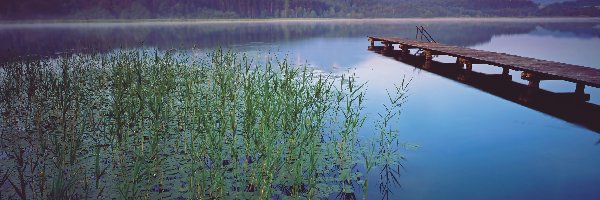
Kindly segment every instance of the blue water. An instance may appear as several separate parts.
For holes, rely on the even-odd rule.
[[[390,198],[395,199],[600,199],[598,188],[600,184],[600,137],[599,133],[457,82],[367,50],[367,35],[395,35],[414,38],[414,25],[424,25],[439,42],[484,50],[506,53],[591,67],[600,68],[600,19],[575,20],[502,20],[413,20],[405,22],[401,20],[371,21],[367,20],[324,22],[280,22],[209,24],[193,23],[142,25],[126,24],[94,26],[90,25],[0,26],[1,58],[34,54],[51,56],[71,49],[76,50],[99,44],[105,52],[115,48],[135,48],[141,45],[162,49],[178,47],[199,49],[202,53],[220,46],[266,59],[267,55],[285,58],[294,63],[304,64],[332,74],[355,73],[361,82],[367,82],[367,100],[364,112],[373,117],[382,109],[381,105],[386,96],[386,89],[390,89],[404,77],[412,78],[409,101],[404,105],[399,127],[401,141],[419,145],[417,149],[406,149],[401,152],[406,158],[400,179],[401,187],[395,187]],[[562,81],[542,81],[541,88],[556,92],[573,92],[576,85]],[[474,65],[475,72],[500,73],[502,68],[484,65]],[[586,86],[586,93],[591,94],[591,103],[600,104],[600,89]],[[368,194],[370,198],[380,198],[377,184],[372,184]],[[361,133],[364,138],[372,135],[373,125],[367,122]],[[526,84],[520,77],[520,72],[510,71],[514,81]],[[452,58],[442,57],[434,58],[439,61],[453,62]],[[370,177],[377,179],[379,174],[373,173]]]

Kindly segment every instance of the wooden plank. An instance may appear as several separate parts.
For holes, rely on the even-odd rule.
[[[387,43],[404,45],[411,48],[418,48],[439,54],[463,58],[469,60],[474,63],[484,63],[514,70],[541,74],[548,78],[564,80],[580,84],[588,85],[593,87],[600,88],[600,69],[557,62],[519,56],[515,55],[472,49],[464,47],[448,45],[439,43],[434,43],[419,41],[398,37],[389,37],[369,36],[369,41],[379,41]]]

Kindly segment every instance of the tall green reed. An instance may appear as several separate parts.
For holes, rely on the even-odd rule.
[[[285,60],[256,63],[250,58],[231,52],[216,50],[198,58],[176,50],[163,51],[143,49],[139,50],[123,50],[108,54],[88,55],[80,54],[51,59],[39,59],[3,64],[0,72],[2,97],[0,102],[2,139],[1,151],[10,153],[10,159],[1,160],[3,177],[1,188],[6,183],[10,184],[9,198],[33,199],[54,198],[199,198],[269,199],[275,197],[306,198],[327,198],[337,193],[347,198],[355,193],[354,188],[357,184],[367,188],[366,177],[373,166],[393,167],[400,164],[397,149],[389,150],[397,139],[397,131],[392,131],[394,112],[406,99],[407,84],[401,84],[390,96],[391,107],[386,107],[387,114],[381,115],[381,125],[376,127],[380,138],[365,149],[358,136],[367,116],[363,112],[365,97],[365,83],[359,84],[354,75],[333,76],[316,72],[304,66],[292,66]],[[366,171],[358,172],[357,166],[364,164]]]

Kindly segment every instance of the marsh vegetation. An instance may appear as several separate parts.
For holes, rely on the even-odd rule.
[[[0,72],[0,198],[19,199],[123,199],[172,198],[205,199],[366,198],[366,190],[376,185],[386,198],[392,186],[398,186],[403,157],[398,150],[405,147],[399,140],[397,126],[402,105],[407,99],[409,80],[399,82],[394,91],[389,91],[384,111],[373,117],[375,130],[368,130],[376,137],[360,137],[359,132],[368,117],[363,113],[366,85],[350,74],[336,75],[320,73],[305,66],[293,66],[285,60],[271,59],[259,62],[240,54],[217,50],[198,57],[178,50],[164,51],[140,49],[101,54],[78,54],[49,58],[32,58],[1,64]],[[368,175],[375,173],[381,178],[372,181]]]

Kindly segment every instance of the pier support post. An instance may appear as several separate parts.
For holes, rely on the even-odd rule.
[[[432,66],[432,61],[430,60],[426,60],[423,64],[422,68],[425,69],[430,69]]]
[[[405,55],[410,53],[410,51],[408,47],[409,46],[403,45],[401,43],[400,47],[402,51],[402,54],[406,54]]]
[[[394,50],[394,47],[392,43],[386,42],[384,44],[384,52],[390,52]]]
[[[574,95],[576,99],[583,101],[588,101],[590,100],[590,96],[589,94],[585,94],[585,84],[581,83],[577,83],[576,85],[576,89]]]
[[[374,47],[374,40],[370,39],[369,42],[370,40],[370,46],[373,47]]]
[[[509,76],[509,68],[505,67],[503,67],[502,75],[505,76]]]
[[[429,50],[424,50],[425,60],[427,61],[431,61],[433,57],[433,55],[431,51]]]
[[[539,89],[540,80],[538,79],[529,79],[528,82],[529,80],[528,86],[532,89]]]
[[[464,68],[469,71],[472,71],[472,62],[469,60],[464,58],[458,57],[456,61],[456,63],[461,65],[462,68]]]
[[[465,64],[465,69],[469,71],[472,71],[472,63],[468,62]]]
[[[539,89],[539,85],[541,80],[539,76],[535,74],[530,72],[523,72],[521,73],[521,77],[523,80],[527,80],[529,81],[528,86],[532,89]]]
[[[585,95],[584,89],[585,91],[585,85],[581,83],[577,83],[576,86],[575,94],[578,95]]]

